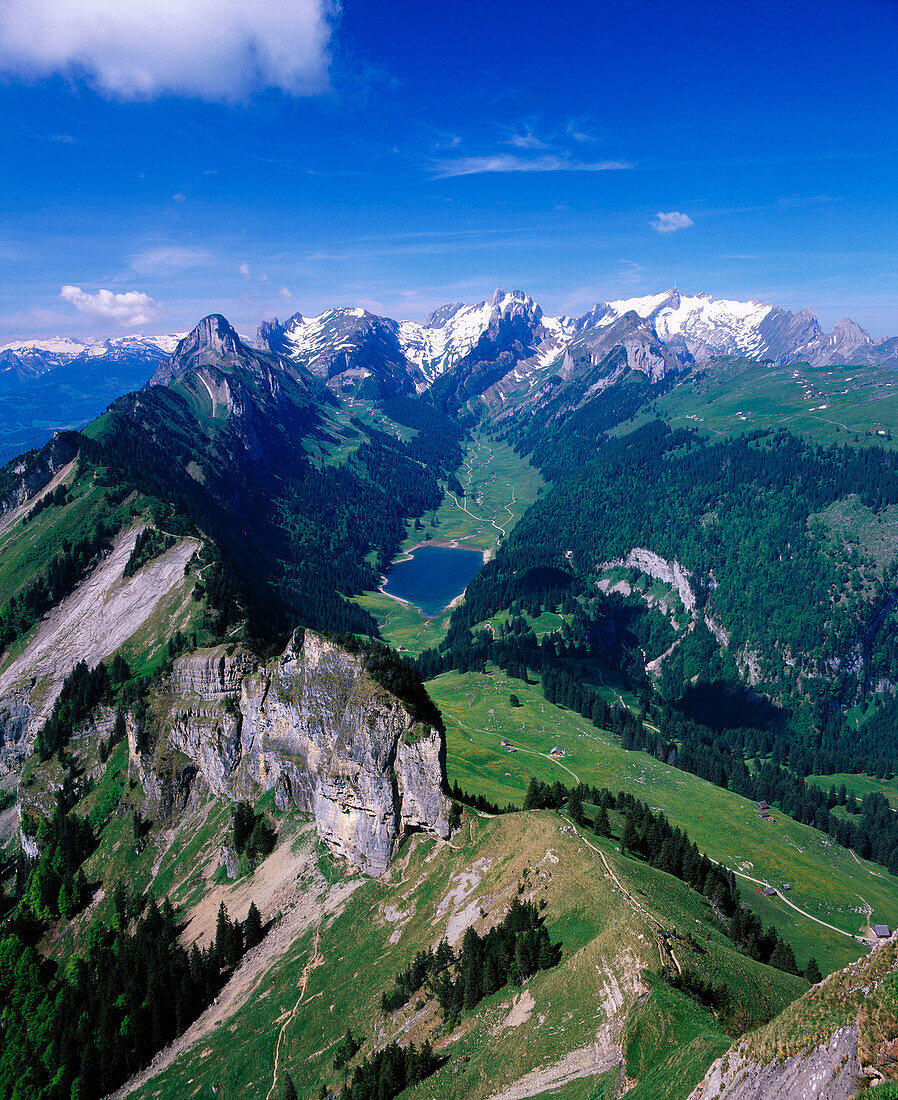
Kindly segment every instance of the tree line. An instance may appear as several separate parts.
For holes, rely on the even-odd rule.
[[[90,927],[85,953],[73,956],[63,970],[41,956],[9,921],[0,938],[0,996],[5,1008],[0,1054],[0,1098],[39,1097],[84,1100],[107,1095],[150,1061],[155,1053],[184,1030],[211,1001],[244,952],[259,943],[264,933],[258,909],[252,903],[245,922],[232,922],[223,906],[219,913],[215,940],[204,950],[194,944],[188,952],[179,942],[180,927],[169,901],[143,898],[118,882],[112,897],[113,918],[109,926],[96,922]]]

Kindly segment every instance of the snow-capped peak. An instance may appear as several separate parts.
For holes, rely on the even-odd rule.
[[[398,328],[399,344],[406,358],[418,368],[429,383],[470,354],[491,326],[511,318],[521,318],[535,330],[541,323],[546,324],[540,308],[529,294],[520,290],[507,292],[498,286],[488,300],[470,305],[455,303],[440,308],[432,313],[423,324],[410,321],[400,321]]]
[[[43,353],[54,356],[65,356],[69,358],[75,358],[91,347],[97,346],[97,342],[83,343],[67,337],[52,337],[42,340],[29,340],[12,342],[0,347],[0,351],[11,351],[17,354],[24,353]]]
[[[598,323],[605,326],[630,311],[651,322],[662,340],[681,339],[692,354],[758,354],[765,348],[765,340],[759,326],[775,307],[759,302],[716,299],[707,294],[684,295],[674,288],[664,292],[609,302]]]

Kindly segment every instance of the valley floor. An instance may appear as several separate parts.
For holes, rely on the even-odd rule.
[[[465,491],[464,498],[447,491],[438,511],[423,519],[421,530],[411,529],[402,549],[403,554],[422,544],[429,534],[436,543],[480,550],[491,556],[499,540],[506,536],[536,498],[544,484],[538,472],[506,443],[476,434],[469,444],[457,476]],[[385,640],[402,651],[415,654],[438,644],[445,635],[452,607],[430,620],[414,607],[378,591],[363,594],[355,600],[375,617]]]

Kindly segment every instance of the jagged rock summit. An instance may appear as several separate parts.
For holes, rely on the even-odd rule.
[[[368,874],[381,874],[406,834],[421,829],[445,839],[449,836],[448,805],[445,793],[443,732],[415,717],[410,706],[377,682],[367,670],[364,655],[351,652],[315,632],[299,630],[278,659],[262,665],[247,651],[219,649],[187,655],[176,661],[143,729],[132,722],[130,737],[131,758],[150,802],[164,815],[184,804],[197,786],[227,799],[256,798],[262,790],[273,790],[280,809],[294,808],[314,814],[319,835],[330,847]]]
[[[248,363],[258,363],[264,367],[270,368],[277,365],[276,358],[250,347],[244,343],[225,317],[219,314],[212,314],[203,318],[188,335],[179,342],[171,358],[154,372],[148,384],[152,385],[169,384],[202,367],[220,367]]]

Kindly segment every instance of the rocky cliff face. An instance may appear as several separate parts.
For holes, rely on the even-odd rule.
[[[898,1076],[898,1025],[893,1008],[898,982],[898,933],[867,956],[824,979],[763,1028],[734,1045],[729,1052],[715,1062],[687,1100],[850,1100],[862,1088]]]
[[[24,455],[6,467],[7,477],[0,493],[0,517],[33,498],[49,485],[57,473],[69,464],[78,453],[78,435],[73,432],[60,432],[39,452]]]
[[[222,798],[255,798],[263,790],[274,789],[276,804],[283,809],[293,807],[314,814],[321,838],[368,874],[382,873],[406,833],[422,829],[444,838],[449,835],[447,801],[443,794],[443,734],[416,720],[402,701],[378,685],[366,672],[362,658],[309,631],[299,631],[279,658],[261,667],[245,651],[228,655],[223,649],[180,657],[152,709],[147,732],[130,736],[133,761],[141,775],[148,798],[165,813],[183,803],[198,782]]]

